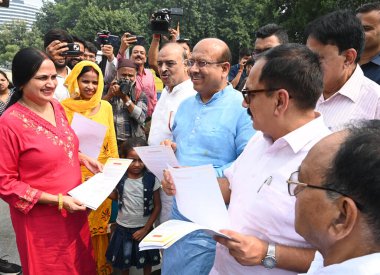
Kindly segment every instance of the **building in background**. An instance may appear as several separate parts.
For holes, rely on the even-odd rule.
[[[39,7],[36,6],[28,3],[25,3],[24,0],[10,0],[9,7],[9,8],[0,7],[0,25],[15,20],[22,20],[26,22],[28,28],[30,29],[32,25],[36,20],[36,14],[39,10]]]

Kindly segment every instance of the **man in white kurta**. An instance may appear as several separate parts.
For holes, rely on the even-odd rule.
[[[165,87],[161,94],[161,96],[157,103],[154,111],[152,115],[152,120],[149,134],[148,143],[150,145],[158,145],[166,139],[173,140],[172,128],[176,112],[181,102],[191,96],[195,96],[196,92],[193,88],[193,84],[190,79],[187,72],[187,67],[184,62],[187,58],[186,53],[182,47],[176,43],[169,43],[160,50],[158,57],[158,68],[161,79],[165,85]],[[167,196],[161,189],[160,194],[162,206],[158,222],[162,223],[170,219],[172,206],[172,197]]]

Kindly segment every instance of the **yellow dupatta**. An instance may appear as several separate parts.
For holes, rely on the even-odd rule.
[[[61,103],[66,113],[67,118],[70,124],[73,118],[74,112],[78,113],[87,117],[92,110],[99,105],[101,100],[103,91],[104,85],[103,75],[101,70],[97,64],[91,61],[82,61],[77,63],[67,77],[64,84],[67,87],[70,94],[70,98],[63,100]],[[84,100],[80,99],[80,92],[78,82],[78,76],[82,70],[85,66],[89,66],[95,69],[98,73],[98,85],[97,89],[95,93],[90,100]]]

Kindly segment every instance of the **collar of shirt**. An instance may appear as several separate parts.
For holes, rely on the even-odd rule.
[[[191,81],[191,79],[188,79],[179,84],[175,86],[171,92],[169,90],[167,86],[165,86],[166,91],[167,89],[168,94],[174,95],[175,94],[184,90],[190,86],[191,84],[191,88],[193,85]]]
[[[380,253],[376,253],[362,256],[360,257],[349,259],[341,263],[331,265],[327,266],[324,266],[323,256],[317,251],[314,259],[310,267],[310,268],[306,274],[318,274],[322,275],[343,274],[347,274],[370,275],[379,274],[380,270],[379,265],[380,257]]]
[[[312,140],[321,135],[321,129],[325,128],[327,132],[329,131],[327,127],[324,122],[323,117],[319,112],[315,112],[315,119],[309,122],[293,131],[278,139],[274,142],[267,136],[263,136],[267,141],[273,143],[271,147],[269,148],[268,152],[275,152],[284,147],[289,145],[292,149],[295,155],[308,143]]]
[[[61,76],[62,75],[57,74],[57,78],[61,78],[65,80],[70,73],[71,73],[71,69],[67,66],[66,67],[67,73],[65,77]]]
[[[324,99],[322,94],[318,101],[321,102],[327,101],[339,95],[341,95],[345,97],[350,99],[351,101],[355,103],[359,99],[361,91],[361,87],[363,82],[364,74],[362,70],[359,65],[356,65],[356,67],[352,75],[351,76],[342,87],[342,88],[329,98],[325,100]]]
[[[379,54],[375,56],[370,62],[374,63],[375,64],[380,66],[380,53],[377,53]]]
[[[203,105],[208,105],[215,101],[219,98],[225,95],[225,94],[230,92],[231,89],[231,92],[235,92],[237,91],[232,91],[233,89],[232,85],[229,82],[226,87],[220,91],[217,92],[213,94],[213,95],[209,101],[205,103],[202,100],[199,93],[197,93],[196,98],[199,103]]]
[[[137,72],[137,75],[142,76],[147,74],[146,71],[147,69],[144,68],[141,74],[138,70]]]

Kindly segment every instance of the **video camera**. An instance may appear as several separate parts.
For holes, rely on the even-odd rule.
[[[123,78],[119,80],[118,79],[117,83],[119,86],[120,91],[125,95],[132,99],[132,91],[134,90],[135,82],[133,82],[125,78]]]
[[[97,35],[95,41],[99,46],[102,45],[112,45],[114,49],[115,48],[118,48],[120,45],[120,37],[119,37],[115,35],[111,35],[109,31],[105,30],[102,31],[97,33]]]
[[[173,8],[167,9],[169,8],[164,8],[157,11],[156,11],[152,14],[151,23],[151,30],[155,33],[160,34],[164,34],[168,33],[168,29],[169,29],[172,18],[173,15],[178,16],[182,16],[183,14],[183,9],[181,8]]]

